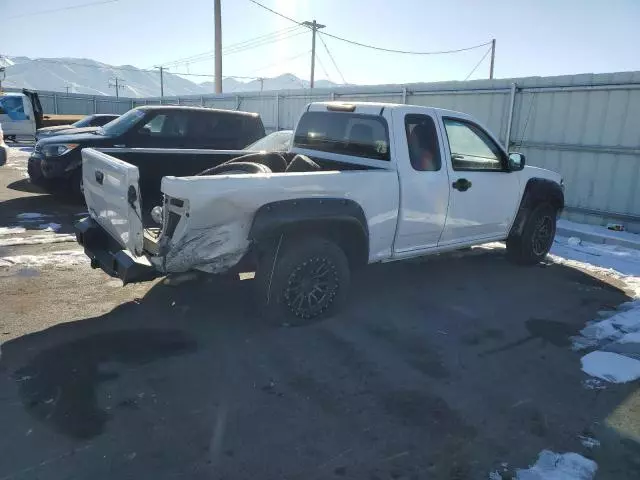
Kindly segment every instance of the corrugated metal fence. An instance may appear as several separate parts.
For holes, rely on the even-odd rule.
[[[508,136],[510,148],[525,153],[529,164],[552,169],[561,173],[565,180],[568,217],[575,220],[596,223],[611,221],[625,223],[631,230],[640,230],[640,190],[637,186],[640,180],[640,72],[473,81],[343,88],[250,93],[163,98],[163,104],[200,105],[217,108],[259,112],[268,130],[293,128],[305,105],[312,101],[332,99],[403,103],[438,107],[462,111],[473,115],[495,132],[504,143]],[[134,106],[160,103],[160,99],[117,99],[108,97],[72,96],[41,92],[45,111],[61,113],[121,113]]]

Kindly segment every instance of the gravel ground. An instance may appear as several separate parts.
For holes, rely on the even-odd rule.
[[[355,275],[351,299],[345,311],[332,319],[302,327],[291,328],[266,324],[251,305],[251,283],[203,279],[172,285],[163,280],[123,287],[99,271],[91,270],[73,242],[0,246],[0,480],[43,478],[49,479],[174,478],[217,479],[485,479],[492,470],[528,466],[543,449],[578,452],[599,462],[599,478],[639,478],[640,466],[638,443],[606,425],[613,415],[627,425],[640,419],[640,400],[634,385],[617,385],[602,390],[585,388],[586,375],[580,371],[579,354],[571,351],[569,338],[599,313],[630,299],[618,285],[554,263],[521,269],[506,262],[502,248],[474,250],[407,263],[373,266]],[[42,193],[30,185],[19,167],[27,153],[16,154],[0,171],[0,228],[27,225],[25,233],[0,236],[4,238],[42,235],[40,224],[19,222],[18,213],[45,213],[46,221],[61,224],[57,234],[69,233],[83,208]],[[600,439],[601,446],[590,450],[581,443],[580,434]]]

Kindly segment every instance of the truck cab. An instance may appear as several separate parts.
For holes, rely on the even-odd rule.
[[[0,123],[3,127],[3,137],[14,140],[18,137],[34,137],[37,129],[41,127],[42,123],[42,108],[36,93],[25,90],[21,93],[13,92],[7,92],[0,94]]]

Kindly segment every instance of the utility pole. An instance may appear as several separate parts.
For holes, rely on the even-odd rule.
[[[66,91],[66,94],[68,97],[69,93],[70,88],[72,88],[72,85],[68,84],[67,83],[64,87]]]
[[[116,99],[119,99],[119,89],[122,89],[126,87],[122,84],[123,80],[117,76],[113,78],[113,83],[109,82],[108,86],[110,87],[108,88],[115,88],[116,94]]]
[[[220,0],[214,0],[214,13],[215,35],[215,48],[214,52],[215,62],[215,94],[222,94],[222,51],[221,28],[221,4]]]
[[[492,38],[491,47],[491,55],[490,66],[489,79],[493,79],[494,77],[494,68],[495,52],[496,40]]]
[[[311,63],[310,86],[311,89],[314,88],[315,60],[315,53],[316,33],[318,29],[325,28],[325,25],[319,24],[314,20],[310,22],[308,21],[303,22],[303,26],[304,25],[312,29],[312,46]]]
[[[263,91],[264,81],[264,77],[259,77],[258,79],[260,83],[260,89],[261,93]]]
[[[164,67],[163,66],[157,67],[155,67],[159,69],[160,77],[160,104],[163,104],[164,89],[163,86],[163,73]]]

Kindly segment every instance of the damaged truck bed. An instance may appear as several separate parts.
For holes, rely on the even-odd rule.
[[[389,218],[386,223],[392,222],[393,213],[397,208],[397,192],[389,191],[395,202],[383,201],[378,192],[394,183],[396,172],[362,165],[351,165],[344,176],[339,170],[323,171],[321,166],[312,160],[301,168],[295,154],[253,153],[240,158],[246,162],[236,162],[240,170],[219,171],[215,174],[189,177],[163,177],[161,189],[165,197],[161,206],[162,226],[150,227],[149,219],[143,215],[142,202],[138,185],[139,175],[136,167],[105,153],[85,148],[82,153],[83,158],[84,192],[90,216],[76,224],[77,237],[95,267],[99,267],[126,283],[147,280],[160,275],[197,270],[214,274],[226,272],[242,263],[251,271],[255,270],[249,247],[258,235],[265,236],[265,226],[260,225],[258,213],[263,205],[270,218],[275,213],[284,218],[302,214],[316,198],[318,205],[326,204],[328,199],[344,199],[344,209],[353,202],[374,206],[374,215]],[[266,172],[244,173],[248,160],[259,161],[274,155],[280,155],[287,164],[300,171]],[[372,246],[378,255],[384,255],[391,241],[392,229],[384,222],[372,227],[377,239]],[[277,206],[279,202],[293,199],[308,200],[297,204]],[[361,187],[354,191],[356,183]]]

